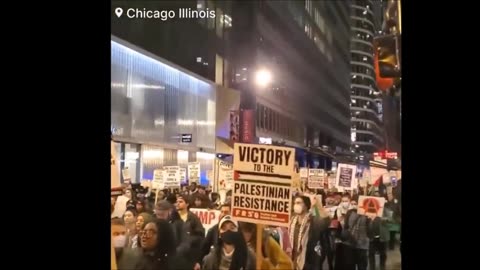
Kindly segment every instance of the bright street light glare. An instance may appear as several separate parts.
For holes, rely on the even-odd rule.
[[[268,70],[262,69],[263,70],[258,70],[255,75],[255,83],[259,86],[264,87],[271,83],[272,77],[272,76],[270,72]]]

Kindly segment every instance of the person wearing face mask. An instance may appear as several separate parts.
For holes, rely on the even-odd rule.
[[[319,216],[313,217],[310,212],[311,206],[310,198],[306,196],[297,196],[294,200],[294,215],[289,226],[289,236],[292,247],[292,260],[295,270],[313,270],[322,269],[322,265],[319,263],[323,252],[326,252],[328,243],[324,240],[328,237],[328,228],[330,221],[328,212],[322,207],[319,212]]]
[[[115,218],[111,219],[111,229],[113,246],[114,246],[116,253],[118,249],[121,249],[125,247],[127,242],[126,229],[125,224],[123,220],[119,218]]]
[[[350,210],[351,203],[350,196],[347,194],[342,196],[340,204],[338,208],[337,207],[337,212],[336,214],[339,221],[342,226],[344,223],[344,219],[348,210]]]
[[[248,249],[247,244],[242,235],[238,230],[238,222],[229,215],[222,218],[218,225],[220,236],[218,246],[209,254],[205,257],[202,269],[205,270],[255,270],[255,255],[252,251]]]
[[[200,255],[194,267],[195,270],[200,270],[201,266],[201,264],[206,255],[208,255],[212,249],[213,248],[214,249],[218,246],[220,235],[219,228],[219,224],[216,225],[209,229],[205,238],[202,243],[202,245],[200,251]],[[231,208],[230,204],[225,204],[221,206],[220,211],[219,221],[221,221],[223,217],[224,217],[231,214]]]

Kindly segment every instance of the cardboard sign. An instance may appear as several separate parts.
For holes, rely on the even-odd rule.
[[[336,187],[338,188],[347,189],[351,189],[356,188],[355,184],[356,174],[357,167],[355,165],[343,164],[339,164],[337,169],[336,176]]]
[[[152,189],[159,189],[161,190],[165,188],[164,183],[164,178],[163,180],[164,175],[164,171],[161,169],[156,169],[158,170],[154,170],[153,175],[152,185]]]
[[[328,176],[328,189],[332,189],[335,188],[336,184],[336,175],[334,174],[332,174]]]
[[[180,172],[180,167],[178,166],[165,166],[164,169],[164,187],[168,189],[173,188],[179,188],[180,186],[180,179],[181,181]]]
[[[205,209],[191,208],[190,211],[196,215],[200,220],[205,230],[206,235],[207,234],[209,229],[218,224],[220,215],[220,211],[218,210],[211,210]]]
[[[308,172],[308,184],[307,184],[310,189],[322,189],[324,188],[325,172],[323,169],[309,169]]]
[[[130,169],[127,167],[125,167],[122,171],[122,176],[124,181],[128,180],[132,180],[131,179]]]
[[[200,182],[200,163],[198,162],[188,163],[188,182],[191,183],[195,183],[199,184]]]
[[[383,217],[384,206],[385,202],[385,198],[381,197],[365,196],[359,196],[357,213],[361,215],[365,215],[370,217],[372,218],[379,217]]]
[[[309,174],[309,169],[307,168],[300,168],[300,178],[308,178]]]
[[[292,210],[292,180],[294,173],[295,159],[295,148],[290,148],[267,145],[247,144],[236,143],[234,146],[234,184],[232,200],[232,216],[239,221],[268,225],[288,227]]]
[[[217,163],[218,167],[218,172],[217,176],[218,178],[216,182],[217,182],[219,186],[219,190],[231,190],[233,187],[233,165],[227,162],[220,160],[219,159]]]

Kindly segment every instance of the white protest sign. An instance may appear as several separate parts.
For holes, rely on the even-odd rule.
[[[313,189],[322,189],[324,188],[325,172],[323,169],[309,169],[308,172],[308,188]]]
[[[390,173],[386,173],[382,175],[383,180],[383,184],[387,185],[391,183],[391,178]]]
[[[180,167],[178,166],[164,166],[164,184],[165,188],[169,189],[172,188],[179,188],[180,186]]]
[[[130,169],[127,167],[125,167],[122,171],[122,176],[124,181],[127,180],[131,180],[131,178]]]
[[[188,177],[189,183],[195,183],[199,184],[200,182],[200,163],[198,162],[188,163]]]
[[[185,168],[180,168],[180,182],[182,183],[186,183],[187,175],[187,169]]]
[[[294,173],[295,157],[295,149],[291,148],[265,145],[234,143],[234,184],[232,200],[232,216],[239,221],[268,225],[288,227],[292,210],[291,201],[292,203],[292,177]]]
[[[336,175],[334,174],[332,174],[328,176],[328,189],[332,189],[335,188],[336,184]]]
[[[359,196],[357,212],[359,214],[368,216],[372,218],[379,217],[383,217],[384,206],[385,202],[385,198],[381,197],[365,196]]]
[[[308,168],[300,168],[299,172],[300,174],[300,178],[308,178],[309,174],[309,172]]]
[[[165,188],[164,183],[164,172],[162,169],[158,169],[153,171],[153,178],[151,186],[152,186],[152,189],[159,189],[161,190]]]
[[[218,160],[218,178],[216,182],[217,182],[219,186],[219,190],[231,190],[233,187],[233,165],[227,162],[220,160]]]
[[[355,184],[356,174],[357,167],[355,165],[343,164],[339,164],[337,169],[336,176],[336,187],[338,188],[347,189],[351,189],[356,188]]]
[[[218,224],[221,211],[217,210],[202,209],[196,208],[191,208],[190,211],[196,215],[200,220],[205,230],[206,235],[207,234],[209,229]]]

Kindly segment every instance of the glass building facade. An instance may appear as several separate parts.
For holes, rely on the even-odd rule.
[[[379,29],[379,24],[374,12],[380,4],[378,1],[364,0],[354,0],[351,4],[351,87],[350,91],[351,131],[352,151],[362,154],[370,154],[384,147],[383,101],[381,93],[377,87],[375,76],[374,59],[374,48],[373,41],[376,34],[376,29]]]
[[[119,157],[121,169],[128,163],[133,155],[120,150],[130,148],[130,144],[136,144],[135,150],[139,155],[134,155],[138,162],[133,170],[133,163],[129,167],[133,178],[138,181],[142,179],[152,179],[153,171],[163,166],[178,165],[185,167],[188,162],[199,161],[202,165],[202,182],[206,181],[206,170],[210,170],[215,151],[216,86],[212,83],[202,79],[185,71],[166,61],[115,37],[112,37],[111,46],[111,126],[113,138],[119,145]],[[181,143],[182,134],[191,134],[191,142]]]

